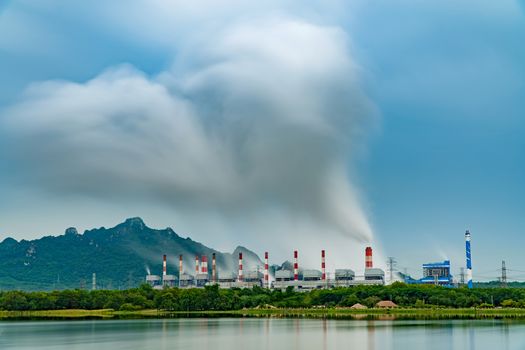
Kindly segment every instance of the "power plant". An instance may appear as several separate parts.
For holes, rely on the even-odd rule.
[[[211,275],[208,270],[208,257],[204,255],[200,257],[195,255],[195,274],[184,273],[183,255],[179,255],[179,277],[167,274],[167,264],[166,255],[163,255],[163,267],[162,276],[148,274],[145,281],[155,288],[172,287],[177,286],[181,288],[200,288],[210,285],[217,285],[221,288],[251,288],[255,286],[280,290],[284,290],[290,287],[296,290],[306,291],[316,289],[324,289],[338,287],[347,287],[359,285],[385,285],[385,273],[382,269],[374,268],[372,247],[365,247],[365,267],[363,276],[356,276],[354,270],[348,268],[336,269],[331,279],[326,272],[326,251],[321,249],[320,264],[320,270],[312,269],[300,269],[299,250],[293,250],[293,266],[289,269],[278,269],[270,280],[269,259],[269,253],[265,251],[263,273],[258,266],[256,270],[245,271],[243,263],[243,253],[239,251],[237,273],[217,271],[216,255],[212,253],[212,264]],[[431,284],[454,288],[455,284],[451,269],[451,263],[449,259],[441,262],[426,263],[422,265],[423,277],[419,279],[413,279],[405,273],[404,281],[409,284]],[[467,229],[465,233],[466,273],[466,284],[468,288],[472,288],[471,234]]]
[[[269,260],[269,252],[264,252],[264,272],[257,270],[244,271],[243,262],[243,253],[239,251],[237,274],[230,272],[221,273],[217,269],[215,252],[212,256],[212,269],[210,274],[208,270],[208,257],[204,255],[200,257],[195,255],[195,275],[184,272],[183,255],[179,255],[179,273],[178,278],[174,275],[169,275],[167,271],[167,257],[163,255],[163,267],[162,276],[148,274],[145,281],[157,290],[164,287],[195,288],[202,288],[209,285],[217,285],[221,288],[251,288],[255,286],[281,290],[291,287],[296,290],[301,291],[330,288],[343,286],[370,285],[385,285],[385,274],[383,269],[373,268],[372,247],[365,247],[365,268],[363,276],[357,276],[352,269],[335,269],[334,278],[328,278],[326,271],[326,250],[321,250],[321,257],[320,270],[310,269],[299,269],[299,253],[297,249],[293,253],[293,270],[282,269],[275,272],[273,281],[270,281]]]
[[[451,264],[450,260],[446,260],[441,262],[426,263],[422,265],[423,273],[423,277],[416,280],[405,274],[404,279],[405,283],[412,284],[431,284],[454,288],[455,284],[451,270]],[[466,258],[466,265],[467,277],[466,284],[468,288],[473,288],[472,277],[471,246],[471,235],[468,229],[465,234],[465,240],[466,244],[465,248]],[[461,276],[461,282],[458,284],[463,284],[463,272]]]
[[[411,284],[431,284],[444,286],[448,287],[452,287],[454,284],[452,275],[450,271],[451,265],[449,260],[446,260],[442,262],[428,263],[422,264],[423,272],[423,278],[416,280],[409,278],[405,275],[405,282]]]

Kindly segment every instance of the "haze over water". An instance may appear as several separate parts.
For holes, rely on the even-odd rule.
[[[0,348],[5,350],[12,349],[73,349],[77,350],[106,349],[118,350],[123,349],[269,349],[363,349],[370,350],[463,349],[503,349],[508,350],[525,348],[525,323],[516,321],[494,320],[427,320],[423,321],[355,320],[258,319],[240,319],[216,318],[218,319],[191,319],[137,320],[122,321],[108,320],[66,321],[0,322]]]

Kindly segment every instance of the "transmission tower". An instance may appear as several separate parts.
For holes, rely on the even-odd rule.
[[[392,283],[395,269],[395,267],[397,263],[394,257],[388,257],[387,261],[387,265],[389,273],[389,279],[390,283]]]
[[[501,274],[501,286],[502,288],[506,288],[507,286],[507,273],[506,264],[504,260],[502,261]]]
[[[460,284],[463,285],[465,284],[465,269],[466,268],[462,267],[460,269]]]
[[[97,273],[93,273],[92,276],[92,290],[96,290],[97,289],[96,274]]]

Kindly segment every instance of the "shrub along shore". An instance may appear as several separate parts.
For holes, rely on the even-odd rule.
[[[350,317],[368,315],[394,315],[410,317],[434,317],[443,318],[466,317],[472,318],[495,317],[525,318],[525,289],[517,288],[477,288],[473,289],[461,288],[455,289],[431,286],[407,285],[399,282],[389,286],[361,286],[304,292],[297,292],[291,289],[283,291],[271,290],[256,287],[252,289],[219,289],[216,285],[200,289],[189,289],[167,288],[157,291],[146,285],[126,290],[69,290],[45,292],[0,291],[0,317],[132,317],[167,317],[224,316],[301,317]],[[387,300],[394,302],[399,307],[392,309],[384,309],[376,308],[377,302]],[[365,305],[369,309],[350,309],[355,304]]]

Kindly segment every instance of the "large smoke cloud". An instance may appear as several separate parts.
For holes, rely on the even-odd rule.
[[[179,46],[171,69],[151,77],[128,65],[114,67],[86,82],[50,81],[32,85],[20,101],[4,112],[1,136],[12,145],[4,155],[13,165],[12,170],[20,182],[61,195],[87,195],[106,200],[137,200],[162,202],[178,211],[190,213],[205,221],[207,213],[217,214],[233,227],[241,220],[270,225],[278,238],[292,229],[304,230],[310,224],[312,231],[320,229],[364,242],[371,239],[372,232],[348,174],[354,150],[361,144],[372,119],[370,105],[358,86],[358,69],[349,52],[348,37],[339,29],[280,16],[232,24],[208,36],[203,35],[193,43]]]

